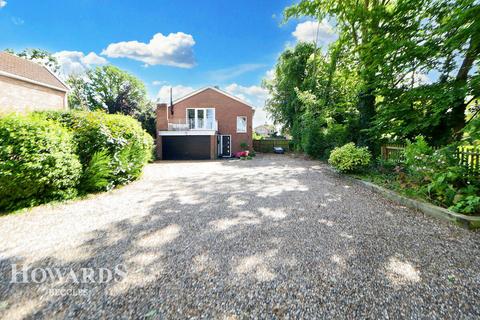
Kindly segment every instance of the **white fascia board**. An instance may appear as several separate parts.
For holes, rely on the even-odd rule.
[[[27,78],[15,75],[7,72],[1,71],[0,72],[0,76],[3,76],[14,79],[30,83],[44,87],[45,87],[59,91],[64,92],[68,92],[68,90],[67,89],[54,86],[40,82]]]
[[[158,131],[158,135],[161,136],[207,136],[205,135],[211,136],[216,135],[216,131],[214,130],[188,130],[182,131],[178,130],[180,131]]]

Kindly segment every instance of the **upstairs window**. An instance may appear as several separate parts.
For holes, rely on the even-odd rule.
[[[238,116],[237,119],[237,133],[246,133],[247,131],[247,117],[245,116]]]
[[[215,108],[187,108],[187,123],[190,129],[201,129],[216,130],[215,113]]]

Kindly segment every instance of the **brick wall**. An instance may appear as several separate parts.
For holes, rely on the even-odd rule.
[[[4,76],[0,76],[0,113],[17,112],[26,112],[38,110],[61,110],[66,108],[66,93],[26,82],[10,78]]]

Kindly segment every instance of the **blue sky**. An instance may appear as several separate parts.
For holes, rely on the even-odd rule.
[[[62,73],[80,72],[95,65],[110,63],[130,72],[144,81],[152,99],[165,99],[169,86],[173,86],[175,95],[182,95],[193,89],[209,85],[218,85],[229,92],[247,100],[260,109],[254,121],[256,125],[265,122],[265,114],[261,109],[267,93],[260,87],[261,81],[273,67],[278,56],[286,47],[300,40],[309,40],[316,24],[306,21],[292,21],[285,25],[280,25],[283,9],[295,2],[282,0],[262,1],[124,1],[91,0],[51,1],[0,0],[0,49],[9,48],[20,50],[27,48],[42,48],[56,54],[62,65]],[[328,25],[321,25],[320,43],[323,35],[328,43],[331,32]]]

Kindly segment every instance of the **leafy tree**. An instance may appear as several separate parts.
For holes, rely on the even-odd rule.
[[[403,0],[397,3],[385,26],[385,35],[375,41],[376,50],[388,52],[384,57],[377,76],[380,100],[377,100],[377,118],[371,132],[383,132],[387,137],[412,138],[419,134],[425,135],[432,144],[441,145],[460,139],[465,125],[465,112],[469,103],[478,97],[478,70],[474,72],[474,64],[478,59],[478,44],[479,24],[473,17],[479,13],[479,7],[472,1],[425,1],[420,8],[415,2]],[[416,80],[420,77],[425,78],[427,74],[438,74],[437,79],[431,77],[426,84]]]
[[[100,66],[93,69],[89,69],[84,76],[79,76],[71,75],[67,81],[72,90],[69,96],[69,101],[72,108],[94,110],[102,110],[111,114],[116,114],[118,113],[132,116],[141,121],[143,127],[150,133],[154,135],[155,131],[154,126],[154,119],[153,104],[148,100],[146,89],[142,81],[130,74],[112,65]]]
[[[12,49],[6,49],[5,52],[16,55],[23,58],[39,63],[47,67],[54,72],[58,72],[60,67],[56,58],[49,52],[45,50],[36,48],[29,49],[25,49],[19,52],[16,52]]]
[[[284,124],[286,129],[292,134],[296,149],[304,151],[311,156],[325,158],[334,147],[340,146],[353,139],[358,133],[357,127],[358,113],[356,109],[358,88],[359,84],[355,67],[348,58],[344,57],[345,53],[340,45],[334,45],[324,54],[311,43],[299,43],[295,48],[289,49],[281,56],[277,65],[274,80],[264,82],[271,94],[272,99],[267,102],[267,108],[276,122]]]
[[[369,54],[372,49],[372,41],[383,34],[382,26],[385,20],[385,13],[389,5],[387,0],[383,1],[377,0],[347,0],[343,1],[331,0],[302,0],[297,4],[286,9],[285,12],[285,19],[287,20],[293,17],[308,16],[321,20],[327,17],[334,18],[337,23],[337,29],[341,36],[342,45],[350,48],[352,56],[354,56],[358,66],[359,76],[361,80],[361,87],[358,93],[358,109],[360,113],[360,129],[369,129],[375,114],[376,71],[378,70],[379,59],[375,59]],[[373,146],[372,139],[367,135],[365,131],[361,131],[359,137],[359,143]]]
[[[303,105],[296,94],[295,89],[306,90],[308,86],[306,81],[307,77],[307,64],[308,60],[315,50],[314,45],[309,43],[300,43],[294,48],[288,49],[282,53],[277,63],[275,71],[275,75],[272,80],[264,82],[264,86],[270,91],[271,97],[267,103],[266,109],[271,115],[275,123],[282,124],[286,130],[290,132],[298,147],[301,137],[299,116],[303,110]]]
[[[339,49],[328,51],[328,60],[333,61],[346,59],[352,62],[358,75],[357,107],[359,114],[360,135],[357,142],[368,145],[376,150],[374,142],[380,139],[403,139],[422,134],[433,144],[442,145],[461,139],[466,124],[465,113],[470,104],[479,98],[480,85],[478,64],[480,49],[480,4],[474,0],[348,0],[344,1],[326,0],[303,0],[285,10],[285,19],[303,16],[309,16],[316,19],[333,18],[340,39],[334,45]],[[328,75],[323,75],[327,83],[315,88],[314,94],[330,104],[325,94],[319,94],[319,90],[326,89],[330,93]],[[337,57],[336,52],[342,53]]]

